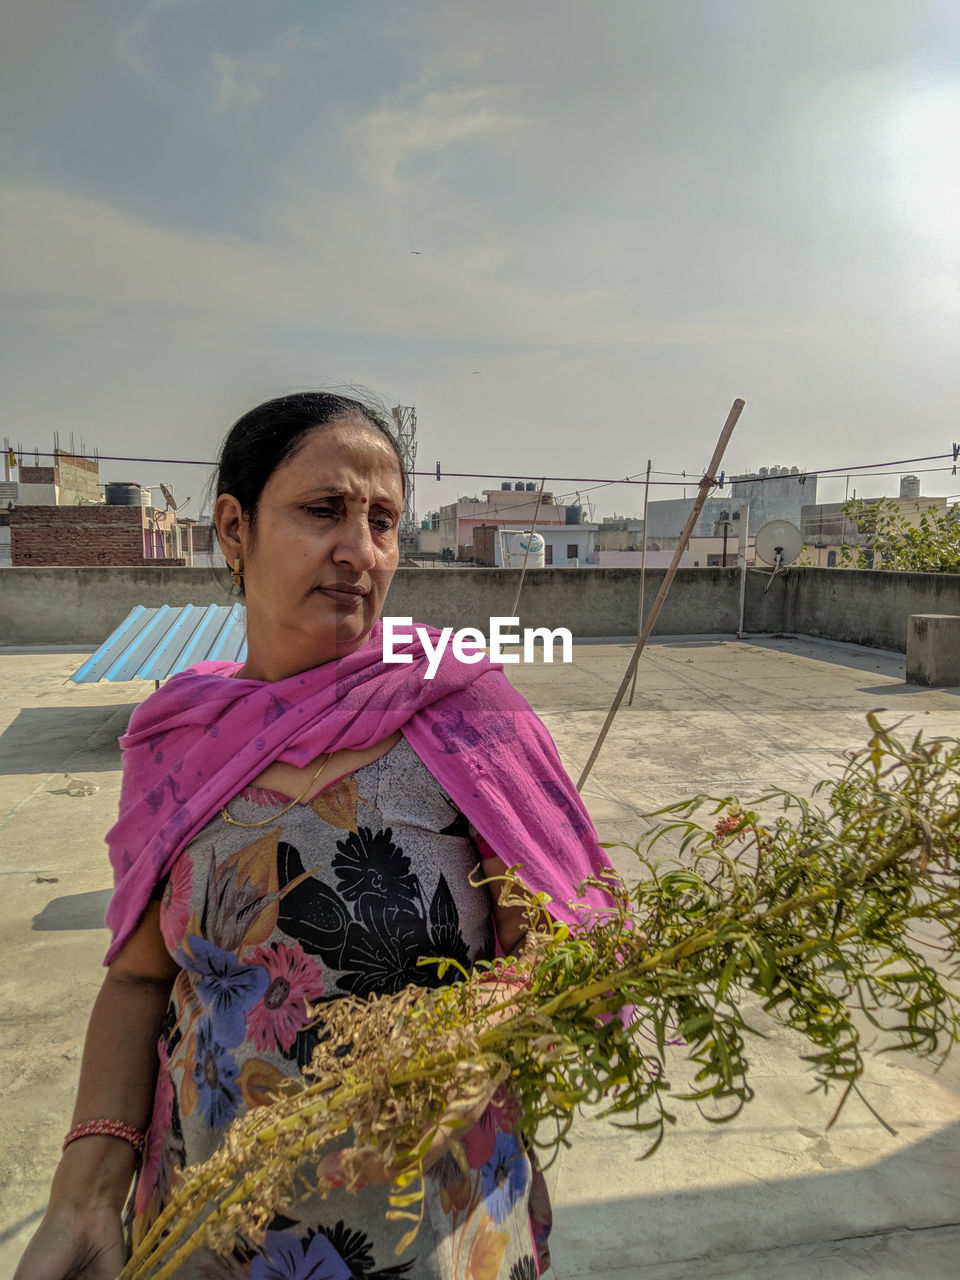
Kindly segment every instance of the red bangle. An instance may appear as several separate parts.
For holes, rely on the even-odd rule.
[[[110,1136],[122,1139],[134,1147],[139,1160],[143,1158],[146,1142],[146,1134],[129,1123],[105,1119],[84,1122],[75,1126],[69,1131],[64,1140],[62,1150],[65,1151],[67,1147],[78,1139],[88,1136]]]

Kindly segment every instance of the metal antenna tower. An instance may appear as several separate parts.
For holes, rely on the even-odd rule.
[[[402,513],[399,532],[401,537],[416,537],[418,530],[415,508],[415,480],[414,473],[417,448],[416,437],[416,409],[411,406],[396,406],[391,410],[397,429],[397,439],[404,468],[407,478],[407,490]]]

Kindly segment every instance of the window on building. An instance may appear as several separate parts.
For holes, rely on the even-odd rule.
[[[567,559],[578,559],[578,544],[567,544]]]
[[[827,554],[827,567],[835,567],[837,560],[837,553],[833,550],[829,550]]]
[[[739,520],[741,516],[741,512],[738,510],[733,512],[732,518],[734,521]]]
[[[544,561],[545,565],[552,565],[553,561],[553,546],[549,543],[544,546]]]

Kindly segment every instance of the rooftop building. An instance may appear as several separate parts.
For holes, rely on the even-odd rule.
[[[34,464],[22,463],[16,467],[10,467],[8,448],[4,453],[4,498],[18,505],[70,506],[85,503],[100,503],[102,499],[99,480],[99,461],[95,458],[68,453],[57,446],[53,452],[51,465],[40,465],[40,454],[34,453]]]
[[[721,535],[724,521],[736,526],[748,509],[749,530],[752,534],[771,520],[788,520],[799,526],[802,506],[816,502],[818,476],[801,472],[799,467],[772,467],[725,478],[729,487],[707,498],[694,530],[694,536],[709,537]],[[672,537],[681,534],[691,510],[692,497],[649,501],[647,513],[647,537]],[[695,492],[695,482],[691,479],[691,492]]]
[[[172,511],[170,491],[159,485],[161,506],[153,506],[153,490],[134,483],[100,482],[98,457],[66,453],[56,444],[50,466],[41,466],[36,452],[34,465],[10,463],[10,451],[5,448],[3,465],[6,478],[0,489],[0,500],[5,499],[0,526],[0,565],[31,566],[132,566],[162,561],[174,566],[193,564],[193,530],[197,522]]]
[[[421,529],[421,550],[439,552],[449,548],[461,559],[473,558],[474,531],[481,525],[517,528],[531,523],[535,517],[538,530],[545,526],[580,522],[580,508],[556,504],[552,493],[544,493],[538,504],[539,486],[529,482],[503,482],[501,489],[482,489],[482,496],[462,497],[453,503],[442,506],[431,521],[431,529]]]

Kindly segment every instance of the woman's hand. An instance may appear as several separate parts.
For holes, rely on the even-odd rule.
[[[118,1203],[87,1206],[60,1203],[51,1206],[23,1255],[12,1280],[115,1280],[127,1260],[122,1226],[121,1207]]]
[[[167,952],[159,927],[159,902],[151,902],[131,939],[109,968],[90,1016],[72,1123],[114,1118],[144,1132],[149,1125],[158,1064],[157,1045],[177,968]],[[93,1134],[71,1142],[63,1152],[51,1186],[48,1209],[15,1274],[15,1280],[115,1280],[126,1260],[121,1215],[136,1168],[136,1154],[130,1143],[109,1134]]]

